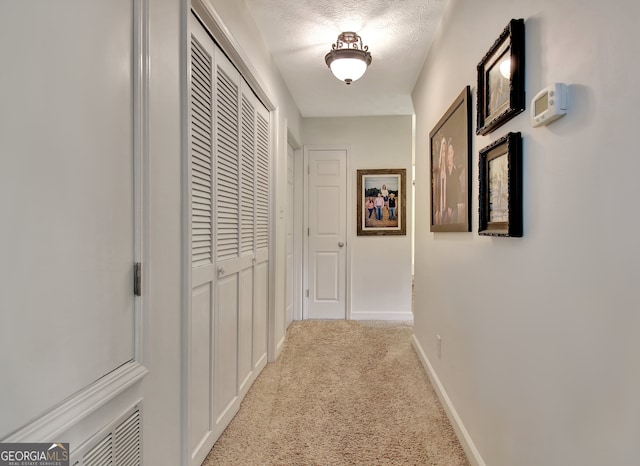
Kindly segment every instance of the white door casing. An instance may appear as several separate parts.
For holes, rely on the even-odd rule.
[[[295,176],[294,167],[294,149],[288,143],[287,148],[287,204],[285,216],[286,222],[286,243],[285,248],[286,259],[285,264],[286,270],[285,293],[285,330],[294,319],[295,276],[294,275],[294,180]]]
[[[305,149],[306,161],[308,167],[307,208],[308,235],[307,242],[307,282],[308,296],[306,300],[305,319],[346,319],[346,268],[347,234],[346,221],[347,191],[346,187],[347,157],[347,149]]]

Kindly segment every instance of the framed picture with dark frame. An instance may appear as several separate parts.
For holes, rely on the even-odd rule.
[[[471,232],[471,227],[470,195],[471,189],[470,165],[471,161],[471,110],[470,87],[466,86],[456,98],[442,117],[430,132],[431,208],[431,232]]]
[[[523,236],[522,193],[522,140],[521,133],[512,132],[479,151],[479,222],[478,235],[519,237]]]
[[[357,171],[357,236],[376,235],[406,235],[406,196],[405,192],[406,169],[362,169]]]
[[[502,125],[515,116],[525,110],[525,90],[524,85],[525,63],[524,19],[512,19],[481,61],[477,67],[477,124],[476,133],[480,135],[486,135]]]

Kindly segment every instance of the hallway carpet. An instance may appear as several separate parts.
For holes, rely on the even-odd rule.
[[[230,465],[469,465],[411,343],[412,326],[402,323],[340,321],[304,321],[293,323],[289,328],[283,352],[277,362],[267,365],[246,396],[237,415],[215,445],[203,464],[207,466]]]

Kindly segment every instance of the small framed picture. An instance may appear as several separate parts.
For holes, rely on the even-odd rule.
[[[365,169],[357,171],[357,236],[376,235],[406,235],[406,202],[405,185],[406,169]]]
[[[524,19],[512,19],[500,36],[477,66],[477,123],[476,134],[485,135],[491,132],[518,114],[525,110],[525,99],[524,76],[525,58]]]
[[[470,174],[471,152],[470,138],[471,134],[471,116],[470,89],[467,85],[453,102],[435,126],[430,133],[431,206],[431,232],[471,232],[471,213],[470,206],[471,178]]]
[[[478,231],[479,235],[498,236],[521,237],[523,233],[522,196],[522,138],[520,132],[510,133],[481,150],[479,154],[479,227]]]

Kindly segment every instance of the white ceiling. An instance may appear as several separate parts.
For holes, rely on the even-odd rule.
[[[426,56],[448,0],[289,0],[245,0],[266,43],[303,117],[334,116],[393,115],[413,114],[413,107],[410,95]],[[373,59],[365,75],[349,86],[333,77],[323,59],[342,31],[354,31],[361,36]]]

